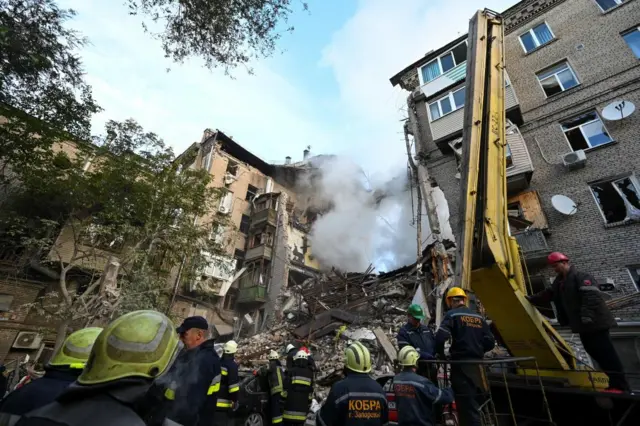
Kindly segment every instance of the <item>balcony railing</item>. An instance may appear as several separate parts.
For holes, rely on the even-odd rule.
[[[265,302],[267,297],[267,291],[265,286],[251,286],[253,287],[240,288],[238,295],[237,303],[244,303]]]
[[[545,263],[547,257],[551,251],[547,244],[546,238],[541,229],[530,229],[514,234],[514,235],[519,245],[527,265],[534,266],[538,266]]]
[[[272,248],[265,245],[261,245],[250,249],[246,252],[245,261],[249,261],[258,258],[263,257],[271,260],[272,252]]]
[[[430,81],[422,85],[422,90],[425,96],[429,97],[443,89],[465,78],[466,74],[466,66],[467,62],[465,61],[445,73]]]
[[[263,224],[266,221],[274,225],[276,224],[276,210],[268,208],[270,209],[264,209],[255,213],[251,217],[251,227]]]

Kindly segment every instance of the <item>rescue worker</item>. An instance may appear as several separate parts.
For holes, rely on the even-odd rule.
[[[312,356],[310,350],[305,346],[303,346],[299,349],[307,353],[307,358],[309,365],[309,366],[314,373],[317,371],[317,370],[314,358]]]
[[[468,298],[464,290],[458,287],[453,287],[447,292],[446,302],[450,309],[444,316],[435,337],[437,354],[444,359],[444,344],[451,337],[450,359],[454,361],[461,361],[480,360],[484,358],[484,354],[494,348],[495,340],[485,320],[466,306]],[[483,368],[480,364],[467,363],[451,364],[451,383],[455,396],[456,405],[461,426],[481,426],[480,408],[483,395],[489,390]]]
[[[398,364],[404,368],[393,378],[393,387],[398,415],[398,426],[431,426],[435,425],[433,407],[437,404],[450,404],[454,400],[452,388],[440,389],[428,379],[416,374],[417,365],[419,358],[419,354],[416,349],[410,346],[404,346],[398,354]]]
[[[397,341],[399,350],[406,346],[410,346],[416,349],[420,356],[420,360],[433,360],[435,357],[435,345],[433,331],[428,327],[420,322],[426,317],[421,306],[417,304],[411,304],[407,310],[408,316],[408,322],[402,326],[397,336]],[[423,363],[418,366],[418,373],[435,381],[437,373],[435,364],[430,365]]]
[[[548,263],[553,269],[557,275],[551,286],[534,295],[526,297],[530,302],[536,304],[553,301],[556,308],[558,322],[564,326],[570,326],[572,332],[579,334],[582,343],[585,350],[609,377],[609,391],[629,391],[630,388],[625,377],[622,364],[610,336],[610,328],[618,325],[602,297],[596,281],[591,275],[579,271],[570,263],[569,259],[564,253],[554,252],[548,256]]]
[[[232,340],[225,343],[223,349],[223,354],[220,361],[221,367],[221,380],[220,389],[217,395],[216,406],[213,425],[218,426],[227,426],[233,424],[232,413],[237,407],[238,395],[240,388],[239,381],[238,366],[234,359],[235,354],[237,351],[237,343]]]
[[[85,368],[75,383],[71,384],[54,402],[24,415],[17,425],[22,426],[146,426],[140,415],[135,409],[137,401],[143,398],[154,380],[161,377],[169,370],[182,346],[173,330],[174,325],[168,317],[156,311],[135,311],[120,317],[109,324],[98,336],[91,351]]]
[[[217,394],[220,389],[221,377],[221,371],[220,358],[215,350],[213,339],[208,339],[209,333],[209,325],[205,318],[199,316],[187,317],[176,330],[185,349],[179,356],[166,379],[160,382],[165,387],[164,396],[170,402],[166,417],[172,421],[183,426],[197,426],[210,424],[212,418],[215,414]]]
[[[388,424],[388,410],[386,396],[382,386],[369,376],[371,369],[371,358],[369,350],[361,343],[356,341],[345,350],[345,378],[333,385],[327,398],[316,418],[316,426],[381,426]]]
[[[282,394],[285,399],[283,417],[285,425],[300,425],[305,422],[310,407],[313,394],[313,373],[309,365],[307,352],[302,351],[298,351],[293,360],[293,367],[289,371],[285,383],[285,392]]]
[[[286,353],[286,370],[289,371],[293,366],[293,360],[298,351],[298,348],[294,345],[292,344],[288,344],[285,351]]]
[[[35,380],[12,392],[0,402],[0,426],[12,426],[24,414],[53,402],[70,385],[75,381],[82,372],[87,361],[92,347],[102,328],[93,327],[83,329],[70,334],[45,368],[45,374],[41,379]]]
[[[270,393],[269,406],[271,422],[272,425],[280,424],[283,422],[282,395],[284,388],[283,376],[284,376],[278,353],[272,349],[268,356],[269,363],[266,372],[268,379]]]

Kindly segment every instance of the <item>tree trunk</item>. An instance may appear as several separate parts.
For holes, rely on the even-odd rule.
[[[67,335],[67,330],[71,320],[65,319],[58,324],[56,332],[57,332],[56,339],[54,347],[54,353],[56,353],[62,346]]]

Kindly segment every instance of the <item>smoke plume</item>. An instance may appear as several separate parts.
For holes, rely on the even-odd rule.
[[[299,182],[300,190],[307,195],[307,207],[320,213],[311,230],[309,239],[312,253],[324,267],[335,267],[343,271],[362,272],[372,263],[378,271],[390,270],[415,262],[417,255],[416,226],[414,222],[416,198],[412,193],[405,169],[398,170],[396,176],[386,181],[380,181],[366,176],[362,169],[345,157],[313,157],[311,170]],[[426,220],[423,220],[423,228],[426,232]]]

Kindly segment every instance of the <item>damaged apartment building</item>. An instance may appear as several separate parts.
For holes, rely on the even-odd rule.
[[[549,284],[552,273],[546,266],[546,256],[553,251],[565,252],[578,268],[593,274],[602,289],[615,298],[636,293],[640,290],[640,245],[638,241],[640,214],[640,146],[637,141],[640,113],[634,109],[640,105],[640,3],[632,1],[578,0],[523,0],[502,13],[505,20],[507,150],[508,210],[511,233],[520,245],[533,289],[537,291]],[[459,222],[460,178],[458,167],[463,125],[467,55],[467,36],[463,35],[443,46],[436,48],[392,77],[390,83],[408,91],[408,129],[415,139],[417,158],[432,180],[446,195],[452,228],[456,230]],[[635,303],[616,310],[615,315],[622,321],[639,320],[640,304]],[[551,306],[544,315],[554,316]]]
[[[212,185],[222,190],[222,194],[216,204],[216,209],[209,218],[202,218],[202,222],[214,222],[211,238],[223,247],[228,256],[211,256],[211,262],[194,281],[182,284],[176,296],[172,310],[177,317],[201,315],[208,319],[219,335],[227,335],[242,328],[249,333],[257,331],[280,319],[282,308],[288,297],[288,288],[318,275],[319,264],[312,254],[307,237],[313,216],[309,211],[302,211],[299,202],[300,194],[296,194],[296,180],[310,169],[309,150],[304,150],[304,160],[292,164],[289,156],[283,165],[269,164],[250,152],[219,130],[206,130],[200,143],[194,144],[189,150],[196,149],[198,153],[191,167],[206,169],[212,176]]]

